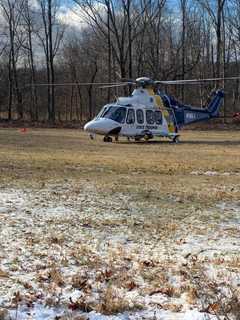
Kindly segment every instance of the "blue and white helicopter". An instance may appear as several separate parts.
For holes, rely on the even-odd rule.
[[[148,140],[157,137],[165,137],[176,143],[179,141],[179,130],[184,126],[193,123],[207,120],[218,117],[220,108],[223,102],[224,92],[220,89],[214,92],[210,101],[205,108],[198,108],[180,103],[172,97],[159,90],[159,85],[164,84],[186,84],[203,83],[211,81],[228,80],[240,79],[239,77],[189,80],[163,81],[155,81],[147,77],[142,77],[135,80],[128,81],[110,85],[102,86],[101,88],[124,86],[136,86],[131,95],[127,97],[119,97],[115,102],[106,104],[94,119],[84,125],[84,130],[90,133],[90,137],[93,138],[95,134],[104,135],[104,142],[112,142],[113,136],[117,142],[120,136],[127,137],[128,140],[133,139],[136,141],[143,139]]]

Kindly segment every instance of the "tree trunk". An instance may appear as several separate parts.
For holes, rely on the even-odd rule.
[[[92,99],[92,93],[93,85],[90,85],[88,89],[89,106],[89,116],[91,120],[93,116]],[[98,69],[97,62],[96,60],[94,63],[95,68],[91,78],[91,83],[93,83],[97,74]]]
[[[15,38],[15,32],[13,24],[13,19],[12,17],[9,24],[10,46],[11,58],[12,72],[14,83],[14,90],[16,95],[17,101],[17,108],[18,118],[20,119],[24,118],[23,117],[22,96],[20,91],[19,88],[17,71],[16,62],[15,43],[14,44]],[[11,11],[11,15],[13,14]]]
[[[9,121],[12,120],[12,106],[13,90],[13,83],[12,76],[11,59],[11,53],[9,54],[8,69],[8,82],[9,86],[8,101],[8,119]]]
[[[181,78],[184,79],[185,79],[185,68],[186,52],[185,48],[186,36],[186,0],[181,0],[182,19],[182,56],[182,74]],[[182,101],[184,101],[185,95],[185,85],[181,86],[181,97]]]
[[[50,99],[50,103],[49,101],[51,111],[50,114],[50,120],[53,124],[55,121],[55,89],[54,84],[55,80],[54,65],[53,46],[52,33],[52,0],[48,0],[48,27],[49,43],[48,41],[49,47],[49,65],[50,69],[49,76],[50,83],[49,81],[50,87],[50,93],[49,97]]]
[[[110,22],[110,18],[109,5],[108,3],[107,10],[107,35],[108,53],[108,82],[111,83],[111,39]],[[109,87],[107,91],[107,98],[108,102],[110,100],[111,92],[111,88]]]

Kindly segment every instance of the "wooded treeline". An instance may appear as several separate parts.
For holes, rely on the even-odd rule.
[[[84,121],[94,115],[102,105],[120,94],[127,94],[121,89],[100,89],[92,85],[82,86],[78,83],[105,82],[110,83],[119,81],[120,77],[125,78],[135,78],[141,76],[147,76],[160,80],[168,80],[236,76],[240,75],[240,0],[70,0],[66,1],[56,0],[0,0],[0,115],[1,119],[25,119],[33,121]],[[162,88],[188,103],[204,105],[208,93],[215,87],[224,87],[226,94],[223,116],[227,117],[240,110],[240,88],[238,79],[233,81],[191,86],[175,86]],[[72,11],[79,17],[79,25],[73,25],[71,19],[62,19],[64,13]],[[69,87],[55,84],[73,83]],[[49,86],[40,86],[36,84],[49,84]]]

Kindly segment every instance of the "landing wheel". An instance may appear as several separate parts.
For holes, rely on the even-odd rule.
[[[141,140],[141,137],[136,137],[134,138],[136,142]]]
[[[153,138],[153,135],[151,134],[148,134],[144,135],[144,140],[147,141],[148,141]]]
[[[152,132],[148,130],[144,130],[143,133],[143,137],[145,141],[147,141],[153,138],[153,136]]]
[[[112,142],[112,138],[108,136],[104,136],[103,141],[106,142]]]
[[[119,137],[117,136],[115,136],[115,141],[118,142],[119,141]]]
[[[94,140],[95,136],[92,134],[89,135],[89,136],[91,140]]]
[[[175,136],[173,139],[173,143],[177,143],[176,144],[180,142],[179,136]]]

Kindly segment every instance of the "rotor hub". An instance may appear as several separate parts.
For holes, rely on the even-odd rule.
[[[151,87],[154,85],[154,81],[151,79],[147,77],[139,77],[141,78],[137,78],[136,81],[137,86],[144,88]]]

